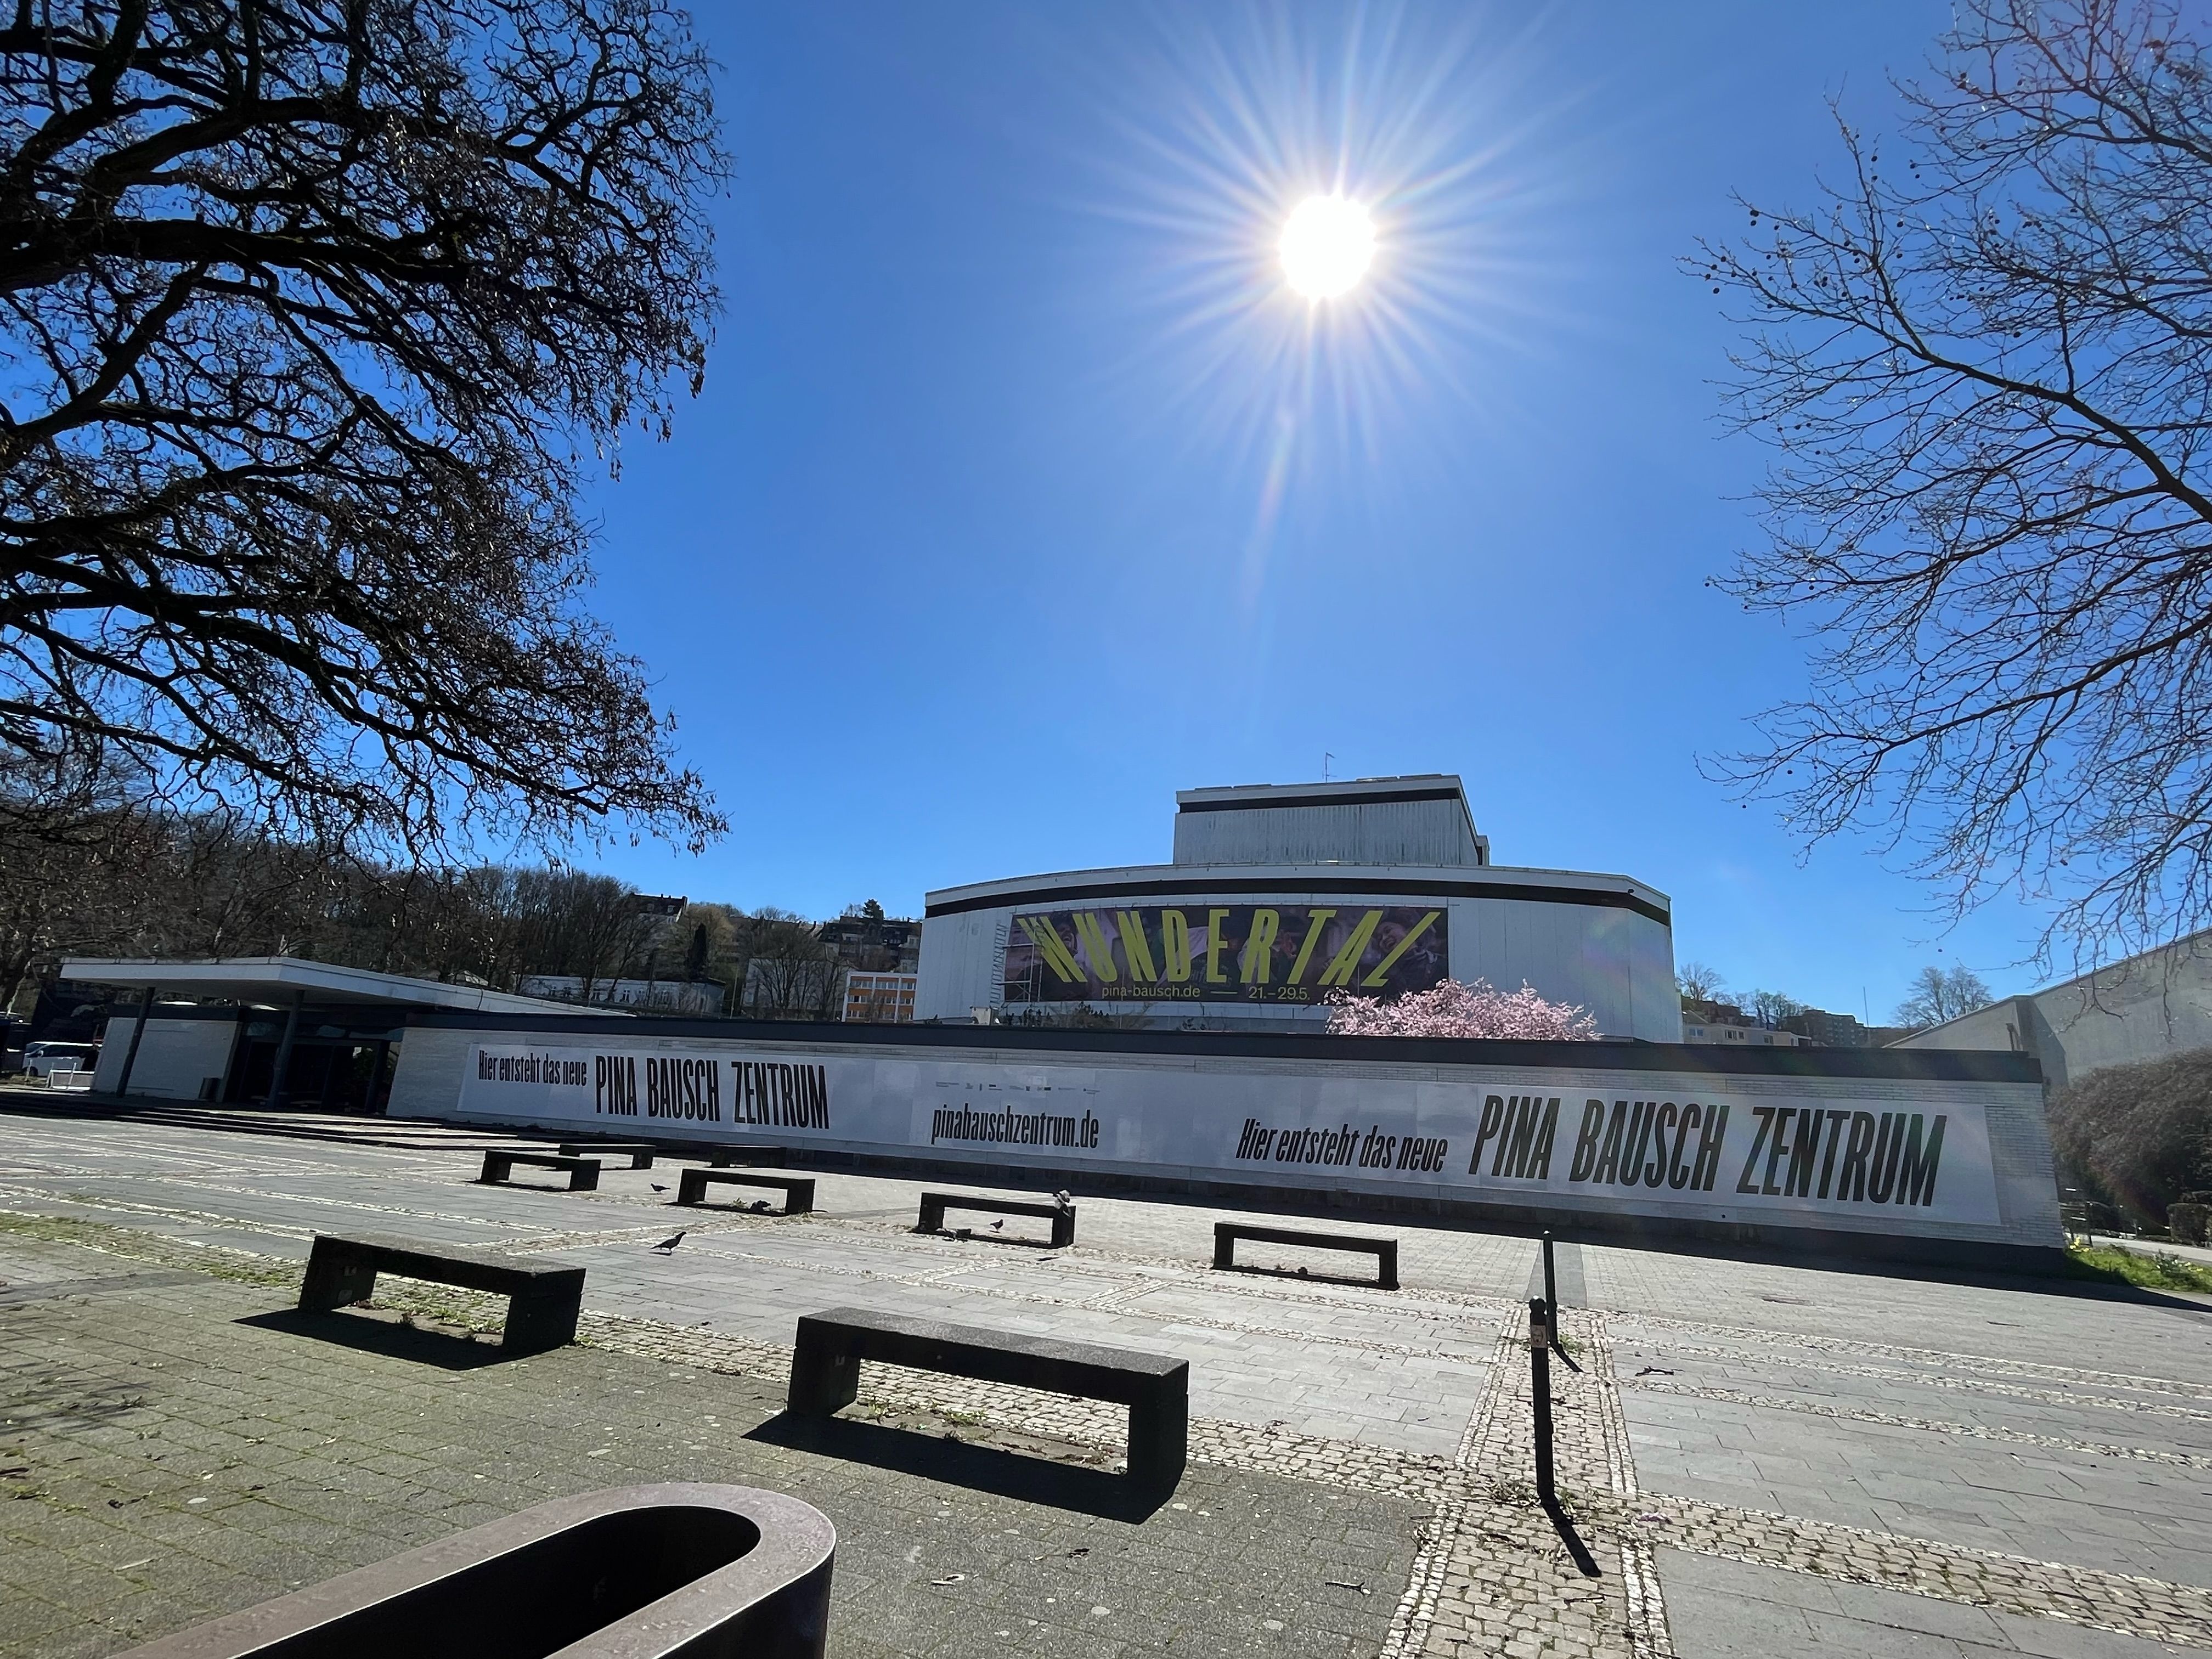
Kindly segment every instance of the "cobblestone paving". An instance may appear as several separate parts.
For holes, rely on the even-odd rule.
[[[1255,1481],[1390,1505],[1402,1549],[1385,1583],[1366,1571],[1321,1587],[1359,1612],[1329,1626],[1340,1650],[1393,1655],[1670,1655],[1771,1651],[1834,1642],[1850,1653],[2039,1654],[2096,1659],[2212,1649],[2212,1320],[2180,1299],[2089,1300],[2020,1283],[1951,1284],[1590,1246],[1563,1252],[1563,1279],[1592,1303],[1564,1322],[1583,1373],[1551,1368],[1564,1516],[1599,1571],[1586,1577],[1534,1493],[1524,1297],[1534,1253],[1528,1242],[1415,1226],[1362,1225],[1401,1238],[1405,1291],[1393,1295],[1328,1277],[1340,1263],[1262,1251],[1278,1274],[1209,1273],[1211,1208],[1150,1200],[1085,1198],[1073,1251],[908,1234],[919,1182],[823,1173],[814,1218],[668,1208],[650,1172],[610,1171],[593,1195],[468,1186],[468,1159],[425,1129],[422,1146],[307,1145],[137,1124],[0,1119],[0,1280],[10,1278],[10,1243],[108,1262],[77,1275],[155,1294],[189,1271],[284,1294],[315,1229],[369,1227],[568,1259],[591,1271],[581,1342],[605,1359],[740,1382],[771,1401],[787,1375],[791,1316],[839,1301],[1183,1353],[1193,1361],[1194,1480]],[[958,1433],[1104,1474],[1118,1465],[1123,1414],[1097,1404],[871,1366],[854,1413],[871,1427]],[[464,1328],[496,1326],[498,1304],[443,1289],[387,1282],[377,1299],[391,1313]],[[1161,1628],[1115,1634],[1115,1650],[1239,1650],[1279,1633],[1195,1626],[1170,1644]],[[908,1633],[853,1652],[964,1650],[965,1626],[940,1650]],[[678,1225],[690,1231],[672,1261],[643,1249]],[[52,1634],[0,1650],[58,1656]],[[1291,1552],[1339,1548],[1326,1528]]]
[[[736,1481],[789,1492],[825,1510],[840,1533],[832,1615],[837,1654],[1116,1654],[1185,1651],[1330,1656],[1371,1653],[1387,1626],[1387,1605],[1366,1588],[1400,1577],[1411,1553],[1413,1506],[1407,1501],[1216,1468],[1194,1468],[1168,1505],[1141,1517],[1117,1510],[1111,1478],[1053,1441],[878,1412],[815,1445],[773,1436],[779,1388],[586,1346],[514,1364],[454,1362],[450,1337],[352,1315],[270,1318],[281,1292],[200,1279],[185,1287],[84,1291],[0,1310],[0,1381],[9,1401],[0,1453],[0,1651],[50,1659],[88,1659],[569,1492],[672,1478]]]

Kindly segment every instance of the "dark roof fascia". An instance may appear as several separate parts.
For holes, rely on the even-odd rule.
[[[1617,890],[1482,880],[1426,879],[1384,877],[1340,877],[1261,878],[1219,876],[1207,872],[1236,866],[1191,866],[1189,877],[1098,882],[977,895],[927,906],[927,916],[935,918],[981,910],[1053,905],[1073,900],[1282,893],[1460,898],[1571,904],[1626,909],[1663,925],[1671,925],[1670,911],[1633,893]]]
[[[234,1021],[252,1013],[273,1013],[281,1017],[284,1009],[266,1010],[240,1004],[221,1004],[210,1006],[194,1004],[155,1004],[146,1013],[149,1020],[179,1020],[210,1019]],[[136,1020],[141,1011],[139,1003],[135,1000],[107,1003],[104,1012],[108,1018],[127,1023]]]
[[[1297,1060],[1615,1070],[1804,1078],[2041,1083],[2040,1066],[2027,1054],[2002,1051],[1823,1048],[1740,1049],[1633,1042],[1574,1042],[1334,1036],[1318,1033],[1078,1030],[1000,1026],[894,1024],[492,1014],[463,1011],[413,1011],[407,1023],[413,1028],[630,1038],[712,1038],[774,1044],[807,1043],[866,1048],[891,1047],[1128,1055],[1200,1056]]]
[[[1388,789],[1368,792],[1351,790],[1338,793],[1273,796],[1263,799],[1238,798],[1179,801],[1177,813],[1234,811],[1267,811],[1328,806],[1346,806],[1437,801],[1465,802],[1462,789],[1444,787]]]
[[[407,1005],[382,1001],[323,1001],[311,997],[299,1006],[302,1020],[320,1019],[326,1023],[342,1015],[357,1025],[380,1025],[395,1028],[402,1024]],[[233,1020],[246,1017],[283,1018],[291,1011],[288,1006],[229,1000],[209,1005],[155,1003],[148,1016],[152,1019],[210,1019]],[[134,1000],[107,1002],[105,1013],[111,1018],[129,1021],[138,1016],[139,1005]]]

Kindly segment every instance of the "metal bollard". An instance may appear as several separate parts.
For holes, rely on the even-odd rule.
[[[1554,1338],[1552,1306],[1547,1300],[1537,1299],[1529,1303],[1531,1359],[1536,1484],[1539,1498],[1547,1505],[1556,1503],[1553,1464],[1552,1402],[1549,1392],[1548,1358]]]
[[[1544,1288],[1544,1305],[1547,1311],[1547,1322],[1551,1328],[1550,1348],[1571,1370],[1579,1374],[1582,1370],[1559,1342],[1557,1328],[1558,1300],[1555,1282],[1553,1242],[1552,1233],[1547,1229],[1541,1236],[1541,1257]]]

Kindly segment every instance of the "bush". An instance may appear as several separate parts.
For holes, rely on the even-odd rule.
[[[2100,1070],[2057,1095],[2050,1104],[2050,1122],[2054,1148],[2062,1159],[2077,1166],[2133,1214],[2154,1224],[2168,1222],[2169,1208],[2212,1182],[2212,1049],[2200,1049],[2153,1061]]]
[[[2199,1295],[2212,1294],[2212,1269],[2165,1251],[2144,1251],[2109,1246],[2090,1247],[2074,1245],[2066,1251],[2066,1272],[2070,1276],[2113,1284],[2125,1284],[2148,1289],[2185,1291]]]

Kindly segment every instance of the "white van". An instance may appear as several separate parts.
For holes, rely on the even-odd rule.
[[[97,1043],[57,1041],[40,1041],[28,1043],[24,1049],[24,1072],[50,1080],[55,1071],[82,1071],[88,1074],[96,1068],[100,1048]]]

